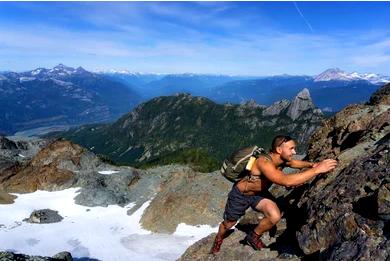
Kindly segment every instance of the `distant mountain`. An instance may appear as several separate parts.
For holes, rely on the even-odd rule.
[[[386,76],[384,76],[372,73],[368,73],[360,74],[356,72],[348,73],[339,69],[340,68],[331,68],[318,75],[314,77],[314,81],[316,82],[323,81],[358,81],[360,80],[367,81],[373,84],[385,84],[390,82],[390,77]]]
[[[315,104],[324,111],[337,112],[349,104],[354,103],[358,103],[367,101],[371,94],[378,89],[380,85],[373,84],[365,80],[339,80],[315,81],[313,77],[309,76],[286,76],[278,76],[266,77],[261,79],[245,80],[229,82],[220,86],[213,88],[209,97],[215,101],[220,103],[227,102],[240,103],[253,99],[258,103],[268,105],[282,99],[292,99],[297,92],[303,88],[308,88]]]
[[[134,73],[124,70],[120,71],[110,70],[109,71],[101,72],[100,73],[113,80],[118,81],[126,85],[132,89],[138,91],[141,95],[145,96],[149,96],[143,94],[145,90],[144,90],[143,86],[151,82],[160,80],[161,79],[167,75],[165,74],[142,73]]]
[[[215,87],[228,82],[241,79],[250,79],[254,77],[205,74],[194,74],[190,73],[178,74],[157,74],[137,73],[133,73],[126,71],[110,71],[102,73],[112,79],[126,84],[140,93],[141,93],[144,99],[148,99],[160,96],[169,95],[182,92],[190,93],[194,95],[209,97],[211,88]]]
[[[10,134],[16,131],[58,124],[79,124],[114,120],[133,108],[140,102],[140,95],[123,84],[113,81],[102,75],[89,72],[80,67],[76,69],[60,64],[51,69],[40,68],[30,71],[20,73],[14,72],[6,72],[0,73],[0,132]]]
[[[365,102],[375,90],[384,83],[390,81],[390,77],[371,73],[360,74],[355,72],[349,73],[337,69],[329,69],[316,76],[306,76],[282,75],[262,77],[248,76],[211,75],[193,74],[154,74],[132,73],[126,71],[111,73],[110,76],[114,79],[126,84],[131,88],[136,90],[143,95],[143,100],[147,100],[155,97],[183,92],[199,96],[207,97],[212,100],[219,103],[229,102],[234,103],[240,103],[248,101],[252,99],[261,104],[269,105],[282,99],[292,99],[297,92],[304,88],[308,88],[316,105],[324,111],[331,112],[337,112],[349,104],[356,103]]]
[[[67,132],[61,136],[80,144],[96,153],[107,155],[116,162],[134,165],[168,163],[173,162],[191,157],[196,158],[203,157],[207,164],[218,163],[212,167],[218,167],[219,161],[232,151],[240,147],[255,144],[268,148],[273,136],[279,133],[290,134],[298,139],[300,152],[304,150],[308,139],[323,119],[322,113],[314,107],[307,88],[297,95],[293,102],[287,101],[276,103],[269,107],[261,106],[252,101],[241,105],[224,104],[224,105],[217,104],[206,98],[182,94],[171,96],[158,97],[144,103],[112,124],[83,126]]]

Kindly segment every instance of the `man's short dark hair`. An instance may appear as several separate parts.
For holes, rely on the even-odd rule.
[[[271,148],[271,152],[276,152],[276,148],[280,146],[285,142],[287,142],[294,139],[289,136],[285,135],[278,135],[273,139]]]

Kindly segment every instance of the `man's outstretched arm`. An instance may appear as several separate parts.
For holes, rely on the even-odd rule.
[[[311,168],[305,171],[299,173],[286,175],[281,171],[275,168],[273,164],[265,160],[258,160],[257,162],[258,166],[261,171],[270,181],[279,185],[290,187],[291,186],[297,186],[302,184],[306,182],[317,175],[323,173],[325,173],[332,170],[336,167],[337,163],[335,160],[327,159],[316,164]]]
[[[294,159],[286,163],[287,167],[298,169],[309,168],[313,168],[316,163]]]

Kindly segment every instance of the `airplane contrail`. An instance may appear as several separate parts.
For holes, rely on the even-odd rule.
[[[314,31],[310,23],[308,22],[299,8],[296,2],[295,1],[293,2],[296,9],[307,25],[311,31],[313,34],[314,32]]]

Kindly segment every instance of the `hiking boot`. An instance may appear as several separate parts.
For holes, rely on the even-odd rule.
[[[259,250],[265,247],[265,244],[261,241],[260,236],[253,231],[246,236],[246,240],[250,246],[252,246],[255,250]]]
[[[223,238],[220,238],[216,237],[214,241],[212,249],[211,248],[210,254],[213,254],[214,255],[220,251],[220,248],[222,244],[223,240]]]

